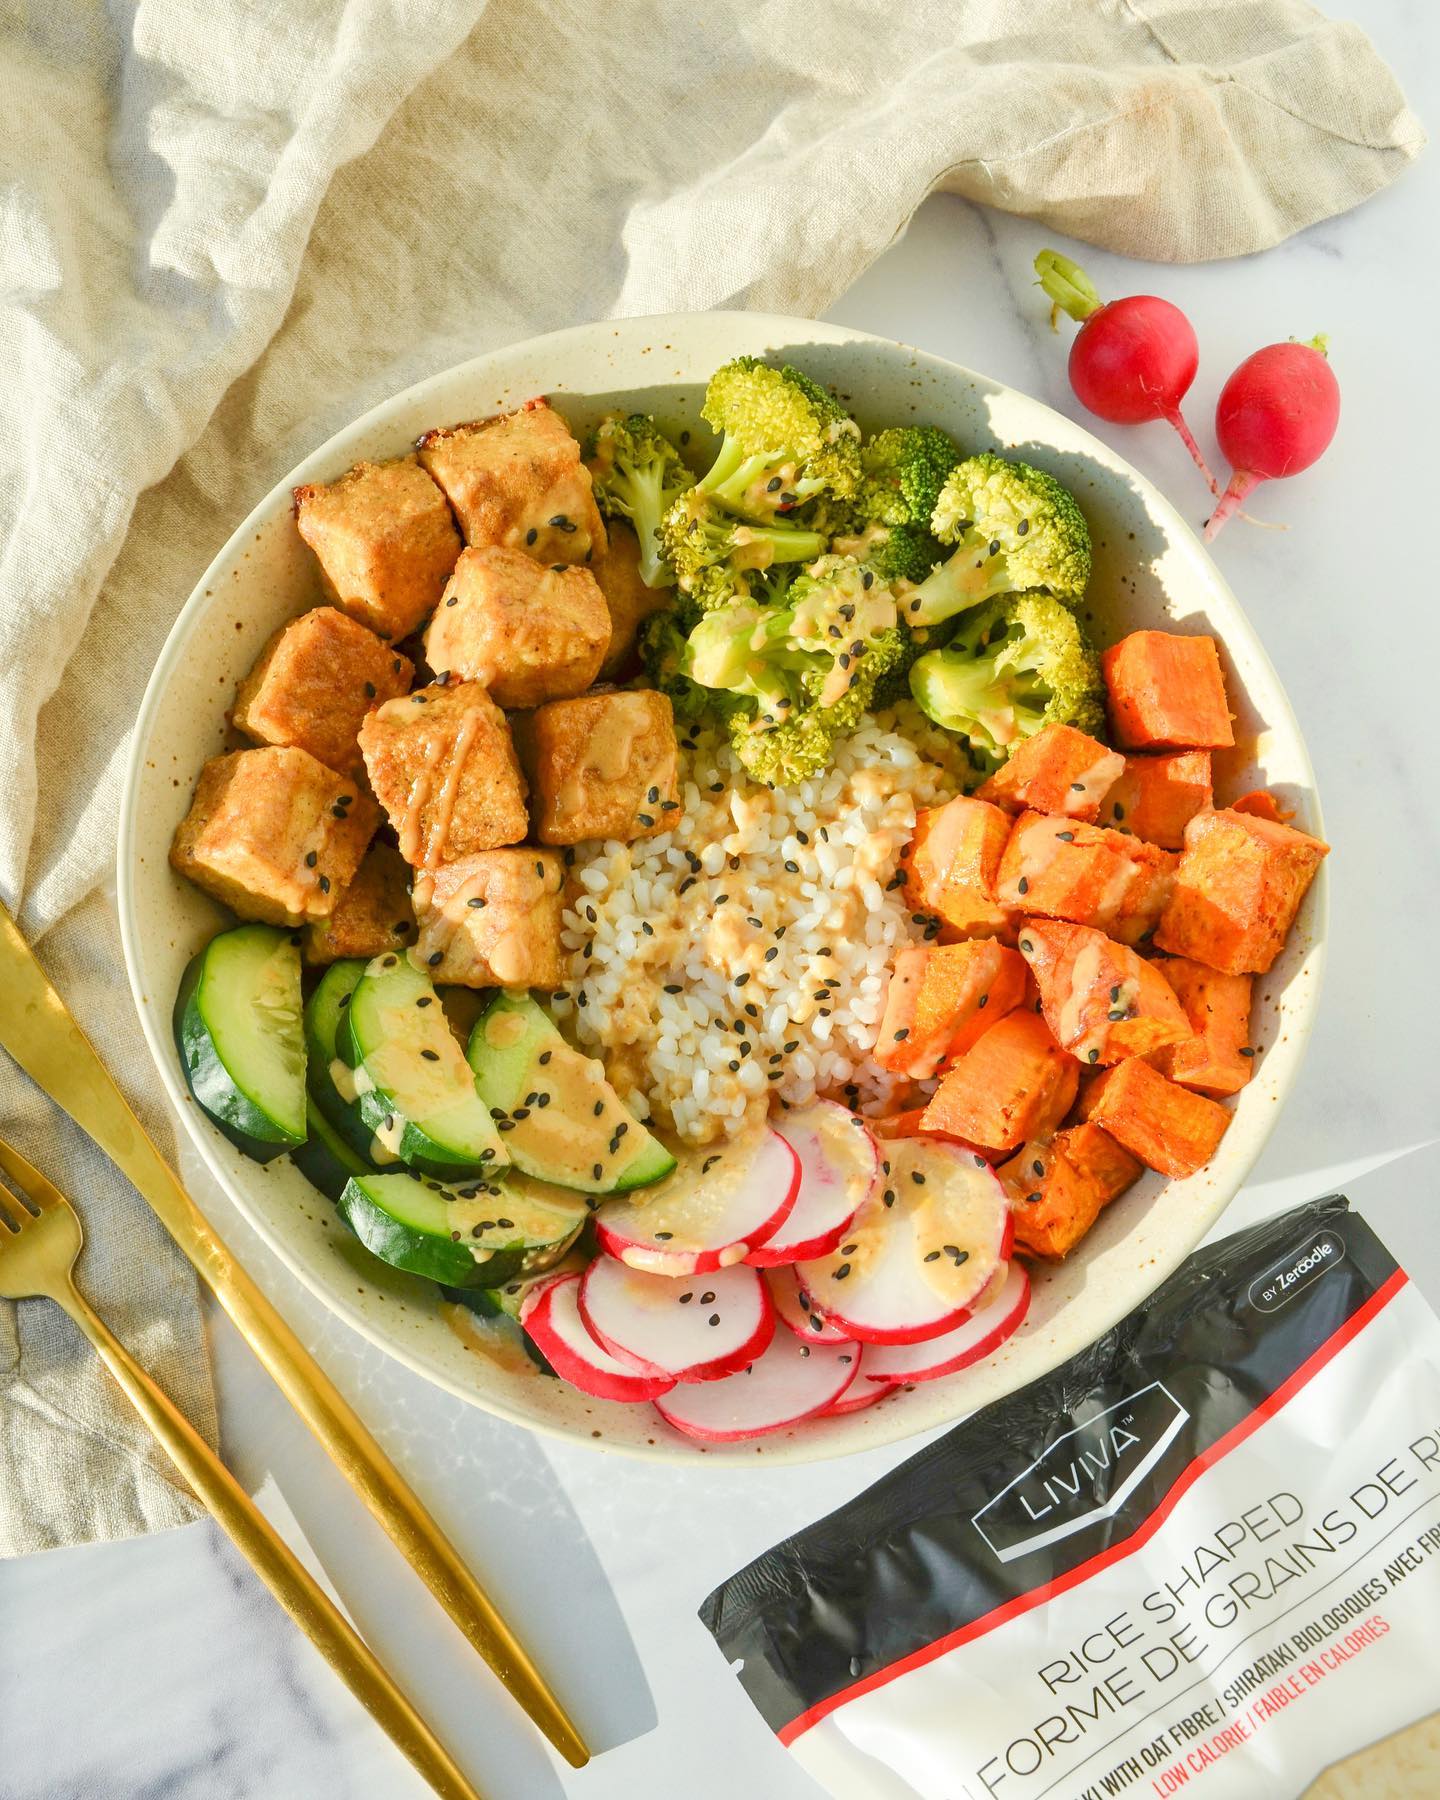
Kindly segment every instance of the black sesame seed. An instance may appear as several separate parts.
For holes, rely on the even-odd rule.
[[[886,1189],[883,1194],[883,1203],[888,1208],[893,1206],[896,1196],[894,1190],[890,1189]]]
[[[790,1040],[783,1045],[783,1049],[786,1054],[792,1054],[800,1048],[799,1040]]]
[[[343,994],[338,1001],[338,1007],[341,1011],[349,1004],[352,997],[350,994]],[[421,1000],[418,1004],[428,1004],[428,1001]]]
[[[719,1325],[720,1321],[719,1313],[710,1315],[708,1322],[709,1326],[714,1327]]]
[[[1087,1061],[1092,1065],[1098,1062],[1099,1058],[1099,1052],[1098,1048],[1091,1048],[1087,1054]]]
[[[894,1041],[899,1042],[909,1037],[909,1027],[896,1030],[893,1035]]]
[[[783,865],[787,873],[795,874],[799,874],[799,866],[797,862],[788,858]]]
[[[472,896],[467,901],[467,906],[471,909],[482,909],[486,904],[486,900],[484,896]]]
[[[1085,783],[1077,781],[1071,784],[1071,791],[1085,793]]]
[[[700,1295],[701,1304],[712,1304],[715,1300],[716,1296],[714,1292],[707,1290]]]
[[[775,960],[778,956],[779,952],[777,947],[771,946],[764,954],[763,960],[767,962]]]
[[[713,1154],[705,1159],[702,1165],[702,1174],[707,1173],[713,1165],[721,1160],[719,1154]]]
[[[695,1297],[692,1289],[679,1295],[678,1300],[680,1304],[687,1304]]]
[[[1120,1022],[1125,1020],[1127,1016],[1126,1010],[1122,1008],[1108,1010],[1106,1017],[1109,1022]]]
[[[1029,892],[1029,881],[1027,877],[1021,875],[1017,885],[1018,891],[1022,896]]]
[[[1022,952],[1029,952],[1033,950],[1033,943],[1029,940],[1020,940],[1019,946]]]
[[[851,1265],[848,1263],[842,1263],[833,1272],[833,1279],[838,1280],[846,1279],[851,1270]]]
[[[305,859],[305,865],[309,868],[313,868],[317,865],[318,857],[317,853],[313,850],[306,854]]]
[[[774,493],[780,491],[783,485],[783,481],[781,477],[775,475],[767,484],[767,492]]]
[[[1042,1192],[1032,1192],[1025,1196],[1026,1203],[1031,1204],[1040,1202],[1042,1198]]]
[[[418,1008],[425,1008],[432,1004],[434,997],[429,995],[416,998],[416,1004]],[[346,1001],[351,997],[347,995],[344,997]]]
[[[1063,831],[1058,834],[1059,841],[1070,843],[1074,841],[1074,831]]]
[[[923,1262],[930,1263],[940,1259],[941,1253],[938,1249],[926,1254]]]
[[[597,1162],[593,1167],[592,1173],[595,1180],[601,1179],[603,1172],[603,1165]]]
[[[980,995],[977,1005],[977,1010],[983,1010],[988,1003],[988,993]]]
[[[716,896],[713,904],[719,906],[727,903],[730,897],[728,893],[724,893]]]
[[[420,1053],[422,1057],[426,1060],[437,1062],[440,1060],[438,1052],[428,1048],[423,1048]]]
[[[654,1233],[655,1241],[670,1241],[673,1237],[673,1233],[669,1231],[658,1231]]]
[[[653,827],[655,820],[653,816],[647,814],[641,813],[636,815],[638,822],[646,829]]]
[[[911,1172],[912,1182],[917,1185],[925,1185],[926,1178],[922,1171],[915,1170]]]
[[[1251,1059],[1257,1055],[1257,1050],[1249,1046],[1243,1046],[1238,1049],[1238,1054]]]
[[[438,966],[443,960],[444,952],[438,951],[433,953],[426,959],[429,966],[434,967]]]
[[[745,972],[735,978],[734,985],[737,987],[743,987],[750,979],[749,973]]]

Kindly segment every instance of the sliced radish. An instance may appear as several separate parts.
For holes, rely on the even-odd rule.
[[[595,1341],[586,1328],[579,1313],[578,1297],[581,1275],[577,1272],[540,1285],[527,1296],[521,1307],[521,1325],[560,1377],[583,1392],[601,1399],[630,1402],[652,1400],[668,1392],[674,1383],[672,1378],[637,1374],[633,1367],[613,1357]]]
[[[801,1183],[793,1205],[778,1229],[744,1259],[755,1266],[773,1267],[823,1256],[838,1246],[861,1204],[874,1191],[880,1179],[880,1150],[862,1118],[836,1102],[820,1101],[786,1114],[780,1134],[798,1156]]]
[[[885,1185],[862,1205],[839,1247],[827,1257],[798,1265],[801,1283],[832,1325],[864,1343],[897,1344],[921,1342],[959,1325],[1002,1265],[1010,1221],[1004,1191],[990,1166],[977,1156],[936,1139],[897,1139],[889,1144]]]
[[[826,1343],[841,1343],[849,1341],[844,1332],[828,1324],[801,1283],[797,1269],[791,1264],[767,1271],[766,1279],[779,1319],[804,1341]]]
[[[626,1365],[644,1375],[681,1382],[715,1381],[757,1360],[774,1336],[775,1311],[760,1275],[742,1264],[680,1279],[633,1269],[605,1254],[591,1263],[581,1280],[578,1298],[581,1319],[596,1342]]]
[[[852,1384],[861,1358],[859,1345],[806,1345],[787,1333],[779,1333],[759,1358],[721,1381],[675,1390],[654,1403],[666,1422],[690,1436],[712,1442],[725,1442],[754,1437],[789,1427],[831,1407]]]
[[[824,1409],[822,1417],[840,1416],[865,1409],[895,1391],[896,1383],[870,1383],[860,1378],[864,1373],[865,1359],[871,1347],[857,1346],[861,1352],[860,1373],[839,1398]]]
[[[716,1151],[684,1153],[672,1175],[630,1198],[608,1201],[594,1216],[600,1246],[633,1268],[666,1276],[700,1274],[737,1264],[781,1226],[793,1205],[800,1183],[800,1161],[785,1139],[768,1129]]]
[[[957,1372],[996,1350],[1022,1323],[1030,1303],[1030,1281],[1022,1263],[1012,1261],[993,1298],[987,1298],[962,1323],[936,1337],[917,1344],[871,1345],[866,1351],[863,1372],[866,1382],[882,1386],[932,1380]]]

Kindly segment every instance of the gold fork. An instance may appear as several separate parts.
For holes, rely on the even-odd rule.
[[[282,1605],[350,1689],[436,1791],[447,1800],[479,1800],[478,1794],[377,1659],[200,1435],[109,1328],[75,1285],[74,1267],[84,1240],[80,1218],[64,1195],[10,1145],[0,1137],[0,1297],[12,1300],[45,1297],[59,1304],[83,1332],[172,1461]]]

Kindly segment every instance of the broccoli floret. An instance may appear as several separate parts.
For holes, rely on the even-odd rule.
[[[667,510],[661,525],[661,542],[681,588],[690,592],[707,586],[713,592],[716,580],[706,573],[724,564],[728,581],[744,569],[768,568],[777,563],[810,562],[824,553],[828,542],[822,534],[776,518],[768,525],[749,523],[730,515],[708,495],[695,486],[680,495]]]
[[[944,431],[933,427],[899,427],[882,431],[862,449],[863,482],[860,500],[868,521],[889,526],[917,526],[928,529],[946,479],[962,458],[958,445]]]
[[[718,369],[708,384],[702,416],[723,439],[715,462],[699,483],[700,490],[730,511],[763,522],[787,513],[823,494],[842,500],[855,496],[861,484],[859,430],[836,400],[807,376],[788,365],[777,369],[750,357],[740,357]]]
[[[961,463],[945,482],[932,518],[932,528],[941,542],[955,547],[952,554],[905,601],[905,619],[913,625],[933,625],[969,607],[1004,593],[1043,589],[1065,601],[1079,598],[1088,580],[1091,561],[1089,530],[1073,496],[1050,475],[1023,463],[984,452]]]
[[[622,516],[631,522],[640,545],[639,570],[643,582],[652,588],[668,585],[675,580],[660,541],[661,520],[671,504],[692,480],[676,449],[650,417],[639,413],[626,417],[616,414],[601,421],[589,448],[590,466],[597,505],[605,516]]]
[[[729,719],[730,743],[743,767],[757,781],[772,787],[790,786],[823,772],[831,760],[838,726],[825,712],[815,711],[781,724],[761,725],[756,719],[737,713]]]
[[[1103,686],[1098,658],[1085,640],[1074,614],[1055,597],[1031,592],[988,603],[962,618],[949,646],[920,655],[910,672],[910,692],[933,722],[968,739],[971,762],[985,775],[999,768],[1022,740],[1049,723],[1067,723],[1094,735],[1104,729]]]
[[[638,651],[646,679],[653,688],[670,699],[676,718],[687,721],[698,721],[710,711],[717,696],[687,677],[683,669],[688,630],[697,622],[695,615],[686,613],[683,603],[675,608],[663,609],[644,620],[637,635]]]
[[[883,578],[893,583],[922,584],[945,558],[945,548],[927,527],[912,525],[894,525],[873,536],[866,558]]]

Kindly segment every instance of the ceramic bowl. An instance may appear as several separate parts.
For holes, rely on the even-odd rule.
[[[171,1004],[188,958],[224,922],[218,908],[169,869],[166,851],[202,763],[226,744],[225,710],[237,684],[274,628],[321,599],[314,560],[293,527],[291,487],[330,480],[359,458],[402,454],[425,428],[499,413],[546,393],[578,431],[619,405],[699,433],[703,384],[713,368],[742,352],[792,360],[838,391],[863,425],[927,421],[947,428],[964,446],[1018,454],[1052,472],[1077,495],[1094,534],[1095,566],[1088,605],[1100,644],[1143,626],[1212,633],[1223,649],[1238,746],[1216,759],[1216,789],[1226,796],[1261,783],[1281,790],[1307,831],[1321,831],[1310,763],[1288,700],[1249,621],[1196,538],[1167,500],[1110,448],[1041,403],[986,377],[882,338],[810,321],[743,313],[707,313],[593,323],[484,355],[398,394],[331,438],[263,498],[214,560],[181,612],[153,674],[137,723],[119,829],[118,888],[126,966],[150,1049],[177,1115],[228,1195],[283,1261],[344,1320],[414,1370],[493,1414],[587,1444],[656,1458],[763,1463],[812,1460],[877,1446],[952,1421],[1049,1370],[1145,1300],[1225,1210],[1261,1150],[1297,1073],[1317,1006],[1327,899],[1323,868],[1281,959],[1256,985],[1256,1070],[1212,1165],[1186,1182],[1150,1175],[1110,1208],[1068,1261],[1039,1275],[1027,1324],[997,1355],[959,1376],[894,1394],[873,1407],[737,1446],[700,1446],[674,1433],[648,1408],[593,1401],[535,1370],[515,1344],[494,1351],[498,1330],[464,1325],[425,1285],[388,1272],[358,1249],[330,1207],[284,1157],[262,1168],[231,1148],[188,1097],[170,1030]]]

